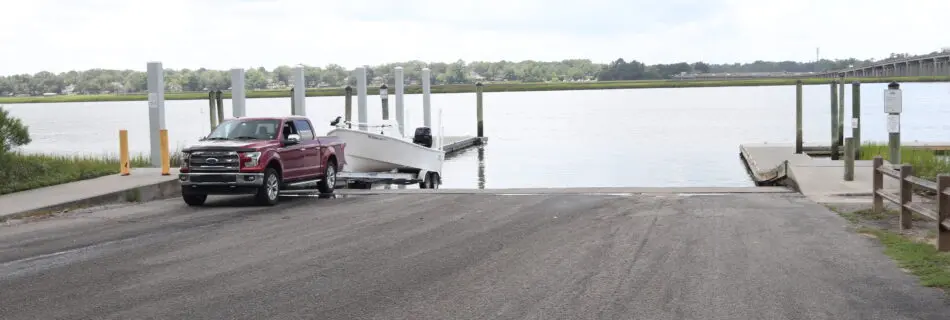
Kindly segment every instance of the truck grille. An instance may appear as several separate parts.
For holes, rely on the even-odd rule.
[[[192,171],[197,172],[238,172],[240,168],[238,153],[231,151],[193,151],[190,156],[189,165]]]
[[[190,178],[191,182],[201,183],[210,182],[223,183],[232,182],[236,182],[236,175],[195,175]]]

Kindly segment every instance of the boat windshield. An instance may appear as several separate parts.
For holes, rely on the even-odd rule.
[[[278,132],[279,124],[279,120],[263,119],[251,120],[233,119],[220,124],[205,138],[209,140],[275,140]]]

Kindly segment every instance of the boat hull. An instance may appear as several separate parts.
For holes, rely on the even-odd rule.
[[[327,133],[328,136],[337,136],[346,142],[345,157],[346,164],[344,170],[354,172],[387,172],[399,169],[419,169],[431,172],[441,172],[444,156],[444,151],[422,146],[405,139],[364,131],[342,128],[336,128]]]

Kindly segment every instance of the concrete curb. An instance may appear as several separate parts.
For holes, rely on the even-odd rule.
[[[69,209],[74,209],[102,205],[127,202],[143,202],[166,199],[180,196],[181,190],[178,180],[169,180],[161,182],[138,186],[73,201],[62,202],[38,208],[16,212],[0,216],[0,221],[11,219],[17,219],[41,213],[57,212]]]

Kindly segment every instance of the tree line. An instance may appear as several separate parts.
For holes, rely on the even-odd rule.
[[[431,70],[430,78],[432,85],[483,82],[524,82],[632,80],[667,79],[682,73],[802,72],[832,70],[874,63],[873,59],[861,60],[852,58],[840,60],[821,60],[817,62],[773,61],[756,61],[751,63],[711,64],[703,62],[649,65],[636,60],[627,61],[621,58],[606,64],[596,63],[586,59],[571,59],[559,61],[481,61],[467,62],[460,60],[451,63],[414,61],[378,65],[367,68],[367,77],[372,85],[386,83],[393,85],[394,67],[403,66],[407,84],[421,84],[421,69],[427,67]],[[83,71],[70,71],[57,74],[45,71],[34,74],[24,74],[0,76],[0,96],[35,96],[47,94],[108,94],[139,93],[147,91],[146,72],[134,70],[91,69]],[[172,92],[190,92],[212,90],[227,90],[231,85],[229,70],[193,69],[165,69],[165,90]],[[246,86],[251,90],[288,89],[292,84],[292,66],[280,66],[270,70],[263,67],[245,69]],[[353,72],[335,63],[322,67],[305,67],[308,88],[335,87],[355,85],[356,79],[349,75]]]

